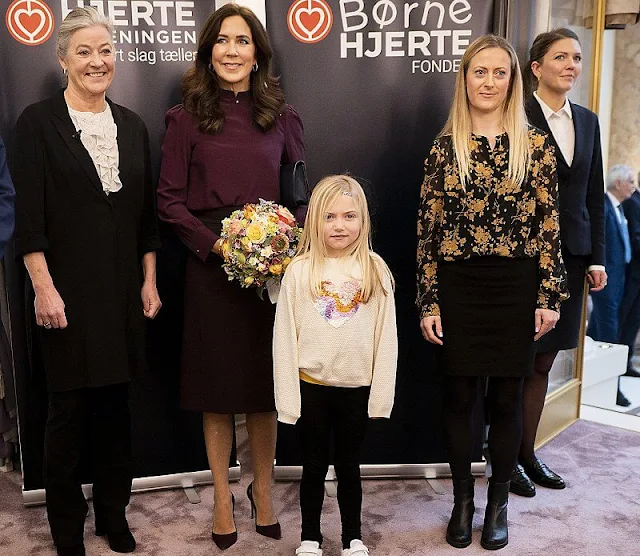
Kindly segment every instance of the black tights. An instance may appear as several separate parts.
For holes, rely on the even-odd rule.
[[[533,461],[535,456],[534,447],[537,431],[544,405],[548,387],[548,379],[551,368],[559,351],[537,353],[534,362],[534,371],[531,376],[525,378],[523,392],[523,416],[522,439],[519,452],[519,460],[530,465]]]
[[[487,399],[490,421],[488,441],[493,481],[500,483],[509,481],[516,462],[521,439],[522,425],[522,378],[492,377],[488,383]],[[453,478],[463,480],[468,478],[471,473],[473,434],[472,415],[477,396],[480,377],[456,376],[447,376],[445,380],[445,437],[448,449],[450,466]]]

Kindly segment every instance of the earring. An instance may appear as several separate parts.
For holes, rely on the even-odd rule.
[[[212,63],[209,63],[207,68],[210,74],[214,76],[216,75],[214,70],[213,67]]]
[[[257,72],[259,67],[257,61],[256,61],[253,66],[252,68],[253,72]]]
[[[66,76],[67,76],[68,71],[67,68],[63,68],[63,75]]]

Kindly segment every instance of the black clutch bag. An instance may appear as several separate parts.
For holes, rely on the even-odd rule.
[[[280,166],[280,188],[281,204],[291,209],[293,209],[299,206],[308,204],[311,195],[311,191],[307,178],[306,167],[304,161],[298,161],[292,164],[285,164]]]

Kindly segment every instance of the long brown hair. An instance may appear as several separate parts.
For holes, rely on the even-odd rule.
[[[250,9],[233,4],[226,4],[210,15],[199,35],[197,54],[194,65],[185,74],[182,81],[182,89],[183,103],[186,110],[198,118],[200,131],[207,133],[216,133],[222,129],[225,117],[220,105],[220,88],[216,74],[209,70],[213,47],[220,32],[222,22],[227,18],[233,16],[241,16],[250,28],[255,47],[258,70],[251,73],[251,88],[253,100],[253,122],[266,132],[275,126],[278,116],[285,104],[284,96],[279,85],[279,79],[272,75],[272,65],[273,51],[266,31],[257,17]]]
[[[542,64],[544,56],[548,53],[554,43],[567,38],[575,40],[580,44],[580,40],[575,32],[566,28],[557,28],[550,31],[539,34],[535,39],[529,51],[529,59],[527,63],[523,68],[523,79],[527,96],[530,96],[537,88],[537,79],[533,73],[531,66],[534,61]]]

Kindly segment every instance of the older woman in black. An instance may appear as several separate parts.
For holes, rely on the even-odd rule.
[[[603,290],[607,281],[605,269],[604,188],[599,126],[597,116],[585,108],[569,101],[567,97],[581,71],[582,57],[580,42],[572,30],[560,28],[537,36],[530,50],[530,59],[524,73],[535,90],[526,102],[526,110],[530,123],[548,134],[556,152],[558,175],[560,230],[563,259],[567,269],[570,298],[561,305],[562,318],[554,329],[537,343],[533,374],[525,379],[523,395],[523,431],[518,463],[511,477],[511,492],[524,496],[535,496],[535,484],[556,489],[566,488],[564,480],[535,455],[534,448],[536,435],[548,387],[548,376],[558,351],[577,348],[580,328],[586,274],[592,292]]]
[[[426,161],[418,223],[418,301],[422,315],[421,328],[425,339],[442,347],[442,359],[445,376],[445,435],[454,487],[454,507],[445,537],[452,546],[462,548],[470,545],[474,504],[474,480],[471,475],[472,425],[471,417],[481,378],[488,378],[487,402],[490,416],[488,443],[492,469],[481,544],[485,549],[497,550],[508,544],[507,509],[510,476],[516,461],[521,431],[521,394],[524,377],[532,372],[534,342],[557,323],[560,301],[566,296],[559,244],[555,158],[547,136],[527,126],[522,99],[522,85],[517,57],[512,47],[503,39],[489,34],[472,43],[463,55],[448,122],[433,145]]]
[[[143,365],[145,317],[154,318],[161,306],[155,283],[155,249],[159,247],[149,155],[149,143],[145,125],[136,114],[108,100],[105,95],[114,75],[113,30],[109,20],[90,7],[72,10],[60,26],[57,48],[60,65],[68,79],[67,86],[52,97],[27,107],[16,123],[11,168],[16,190],[16,254],[24,259],[35,294],[35,317],[49,393],[48,419],[46,424],[44,473],[48,519],[59,556],[84,556],[83,529],[88,508],[81,488],[80,465],[87,439],[92,439],[93,499],[97,535],[106,535],[112,551],[133,552],[136,544],[125,518],[133,472],[127,387],[132,375]]]

